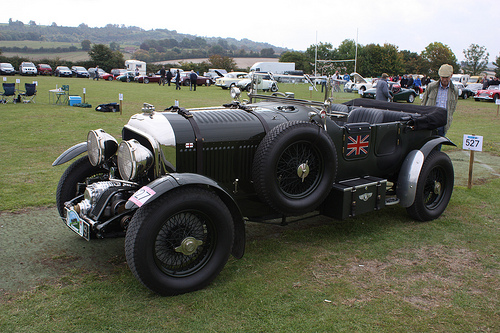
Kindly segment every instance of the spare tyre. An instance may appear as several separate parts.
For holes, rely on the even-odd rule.
[[[278,212],[284,215],[300,215],[312,211],[322,203],[331,190],[337,172],[337,159],[335,146],[332,140],[325,130],[316,124],[300,121],[293,121],[280,124],[267,133],[257,149],[253,164],[252,174],[255,189],[260,198]]]

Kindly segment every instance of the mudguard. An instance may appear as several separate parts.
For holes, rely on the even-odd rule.
[[[71,160],[81,154],[87,151],[87,142],[82,142],[71,147],[61,154],[52,164],[52,166],[55,166],[63,164]]]
[[[238,206],[232,196],[213,180],[202,175],[190,173],[172,173],[156,179],[147,185],[138,190],[130,197],[125,206],[126,210],[132,210],[137,209],[144,205],[153,201],[165,193],[179,187],[192,185],[199,186],[207,186],[215,190],[215,191],[226,205],[233,216],[234,226],[234,239],[232,255],[237,258],[243,257],[246,239],[245,236],[245,228],[243,216]]]
[[[427,142],[418,150],[413,150],[406,156],[399,173],[397,188],[397,196],[400,201],[400,205],[404,207],[409,207],[413,204],[415,197],[417,184],[424,161],[433,149],[440,144],[457,146],[446,137],[434,137]]]

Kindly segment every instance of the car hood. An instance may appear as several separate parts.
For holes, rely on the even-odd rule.
[[[351,78],[351,80],[355,83],[367,83],[367,81],[359,74],[355,72],[354,72],[350,74]]]

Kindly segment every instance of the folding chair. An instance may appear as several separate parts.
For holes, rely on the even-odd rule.
[[[3,83],[3,87],[4,91],[2,94],[2,101],[3,103],[7,103],[9,99],[12,99],[12,103],[16,103],[15,96],[15,83]]]
[[[35,103],[36,95],[36,84],[32,83],[25,83],[25,91],[19,93],[20,98],[23,103],[27,103],[31,102]]]
[[[69,102],[69,85],[63,85],[60,91],[56,93],[56,104],[68,104]]]

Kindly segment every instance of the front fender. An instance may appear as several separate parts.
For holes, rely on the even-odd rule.
[[[440,144],[457,146],[447,138],[442,136],[432,138],[427,142],[418,150],[414,150],[409,153],[405,159],[400,170],[398,179],[397,190],[397,196],[400,201],[400,205],[404,207],[409,207],[413,204],[415,197],[417,185],[420,174],[424,161],[433,149]]]
[[[81,154],[87,151],[87,142],[82,142],[71,147],[61,154],[52,164],[52,166],[55,166],[63,164],[71,160]]]
[[[131,210],[137,209],[148,203],[152,202],[162,195],[176,188],[183,186],[207,186],[213,189],[227,206],[233,218],[235,235],[232,253],[235,258],[240,258],[244,255],[245,241],[245,228],[243,216],[237,204],[231,195],[226,191],[217,183],[213,180],[202,175],[189,173],[172,173],[156,179],[147,185],[138,190],[130,197],[125,206],[126,209]]]

